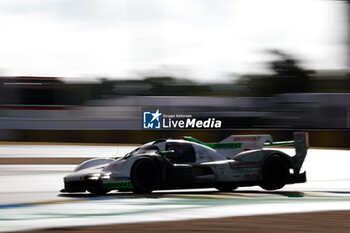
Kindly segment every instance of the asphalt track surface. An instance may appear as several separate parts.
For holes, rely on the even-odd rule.
[[[75,165],[0,165],[0,231],[4,232],[63,227],[88,226],[97,225],[172,221],[177,220],[199,219],[257,215],[350,210],[350,170],[348,170],[350,159],[350,151],[342,150],[328,150],[310,149],[303,168],[307,172],[308,182],[304,184],[289,185],[276,192],[267,192],[258,187],[249,187],[239,188],[234,192],[229,193],[219,192],[213,189],[158,191],[148,195],[135,195],[131,193],[112,192],[104,196],[92,196],[87,193],[77,194],[60,194],[59,190],[63,187],[62,177],[74,169]],[[122,153],[133,148],[116,147],[52,146],[31,146],[1,145],[0,158],[6,159],[15,156],[23,159],[51,157],[59,158],[120,156],[116,149]],[[285,149],[286,153],[293,154],[293,149]]]

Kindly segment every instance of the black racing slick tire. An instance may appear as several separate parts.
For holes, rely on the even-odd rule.
[[[283,188],[287,182],[290,175],[289,170],[289,163],[287,159],[283,156],[278,154],[275,154],[271,155],[266,159],[262,168],[263,181],[261,185],[260,185],[263,189],[268,190],[277,190]]]
[[[159,167],[153,159],[149,158],[144,158],[137,160],[133,165],[131,171],[131,181],[133,186],[133,190],[131,190],[135,193],[142,194],[150,193],[155,189],[157,188],[160,182],[160,169]]]

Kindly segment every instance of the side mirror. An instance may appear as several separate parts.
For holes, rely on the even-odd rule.
[[[176,157],[175,152],[174,150],[170,150],[166,151],[162,151],[158,152],[161,156],[166,156],[164,157],[172,158]]]

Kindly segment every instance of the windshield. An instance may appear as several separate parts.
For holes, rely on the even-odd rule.
[[[147,153],[145,152],[153,151],[158,152],[159,150],[160,149],[156,146],[152,144],[155,142],[150,142],[152,143],[148,143],[140,147],[139,147],[125,155],[124,158],[125,159],[126,159],[135,155],[138,154]]]
[[[137,153],[140,149],[140,147],[139,147],[134,150],[128,153],[124,156],[124,159],[126,159],[132,156]]]

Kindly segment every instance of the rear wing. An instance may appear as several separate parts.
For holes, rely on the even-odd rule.
[[[305,158],[308,144],[308,137],[307,133],[301,132],[294,132],[294,141],[287,141],[273,142],[273,139],[271,135],[231,135],[228,137],[217,143],[205,143],[191,137],[184,137],[185,140],[194,142],[205,145],[215,150],[226,157],[230,159],[239,153],[250,150],[261,149],[265,147],[269,147],[274,146],[274,147],[287,146],[295,146],[296,150],[296,156],[293,157],[295,161],[293,163],[297,167],[301,166]]]
[[[294,143],[296,154],[293,158],[292,156],[292,166],[294,170],[295,174],[299,174],[300,172],[301,167],[305,159],[309,145],[309,136],[307,132],[295,132],[294,134],[294,138],[295,142]]]

